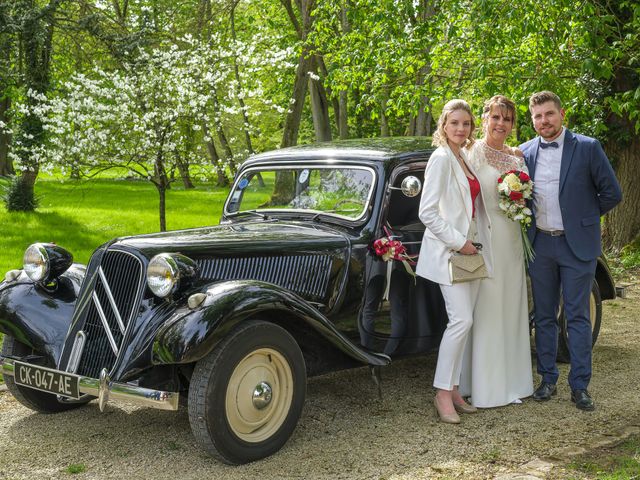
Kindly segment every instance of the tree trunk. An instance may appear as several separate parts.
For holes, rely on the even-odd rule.
[[[165,168],[162,152],[159,152],[154,165],[154,180],[153,182],[158,191],[159,197],[159,215],[160,231],[166,231],[166,191],[169,186],[169,180]]]
[[[294,184],[295,182],[295,177],[291,171],[281,172],[280,170],[276,175],[274,190],[270,200],[265,206],[271,206],[287,204],[294,198],[295,192]]]
[[[26,170],[22,172],[21,176],[24,186],[25,192],[29,198],[34,198],[34,206],[36,202],[34,190],[35,184],[37,178],[38,172],[37,170]]]
[[[224,162],[228,165],[230,170],[233,175],[237,172],[237,168],[233,159],[233,153],[225,133],[223,129],[221,124],[217,124],[216,128],[218,139],[224,151],[225,155]]]
[[[315,79],[311,76],[308,77],[311,107],[316,141],[330,141],[332,138],[327,96],[320,78]],[[318,67],[318,59],[314,57],[311,61],[312,70],[317,76],[320,69]]]
[[[413,134],[419,136],[427,136],[430,132],[431,114],[430,116],[431,106],[428,98],[426,95],[422,95],[420,100],[418,114],[417,112],[415,123],[415,130]],[[417,84],[418,89],[422,89],[427,78],[431,71],[430,63],[428,63],[422,67],[418,73]],[[430,48],[426,50],[427,59],[430,52]]]
[[[611,112],[606,120],[609,131],[605,147],[607,154],[612,162],[623,193],[623,201],[604,218],[603,245],[608,248],[620,249],[638,238],[640,234],[640,190],[638,186],[638,165],[640,165],[640,138],[634,134],[637,120],[628,115],[638,113],[637,100],[636,105],[622,116]],[[640,77],[637,73],[637,69],[640,64],[635,54],[630,50],[616,48],[615,56],[622,55],[617,61],[613,77],[609,80],[610,95],[626,95],[640,89]],[[615,15],[616,27],[613,31],[625,38],[637,35],[637,29],[631,20],[634,16],[633,3],[613,2],[606,9]],[[610,45],[618,40],[615,35],[606,40]]]
[[[380,104],[380,133],[382,137],[386,137],[390,136],[390,130],[386,113],[387,104],[389,96],[389,88],[385,86],[383,90],[383,97]]]
[[[349,138],[348,115],[348,92],[344,90],[339,92],[339,98],[338,121],[339,139],[345,139]]]
[[[303,50],[299,58],[295,79],[292,98],[293,102],[289,107],[284,126],[281,147],[289,147],[297,144],[299,130],[307,89],[307,71],[309,71],[310,61],[307,50]]]
[[[345,139],[349,138],[348,119],[348,90],[341,90],[339,93],[338,104],[337,121],[339,136],[340,139]],[[351,28],[347,15],[347,3],[346,1],[341,4],[341,13],[340,15],[342,32],[346,33],[350,32]]]
[[[0,130],[0,176],[7,176],[15,174],[12,163],[8,156],[11,139],[11,135]],[[9,121],[7,117],[7,112],[10,106],[11,99],[8,97],[4,97],[0,102],[0,121],[7,125],[8,125]]]
[[[325,85],[321,83],[321,87],[324,92],[327,103],[330,102],[333,109],[333,116],[335,124],[338,128],[338,132],[340,131],[340,127],[341,105],[338,97],[333,94],[329,85]],[[322,78],[327,78],[329,74],[323,58],[321,55],[315,55],[314,57],[317,63],[319,76]],[[330,118],[329,113],[327,113],[328,120],[327,118],[329,132],[331,133]],[[346,102],[345,107],[346,109]]]
[[[7,2],[0,2],[0,45],[0,123],[4,123],[8,127],[9,124],[8,111],[11,105],[10,88],[13,82],[13,77],[15,74],[14,60],[12,57],[12,53],[15,46],[15,33],[9,25],[12,22],[10,4]],[[14,174],[12,163],[8,157],[11,136],[0,128],[0,176],[6,176]]]
[[[179,172],[185,189],[194,189],[195,187],[190,177],[189,164],[185,161],[181,159],[177,159],[176,164],[177,162],[177,167]]]
[[[50,64],[52,53],[52,43],[55,20],[55,12],[62,0],[52,0],[45,6],[40,9],[34,0],[27,0],[25,7],[28,11],[24,16],[20,31],[24,54],[24,76],[26,89],[42,94],[47,94],[50,84]],[[20,143],[25,147],[20,151],[22,175],[25,185],[32,193],[40,168],[39,161],[31,155],[32,148],[41,145],[44,141],[45,133],[41,119],[36,114],[29,112],[23,117],[20,132]],[[38,101],[27,95],[26,104],[31,109],[37,107]]]
[[[636,239],[640,233],[640,190],[637,185],[638,169],[640,162],[640,140],[639,136],[633,136],[629,143],[611,141],[606,147],[607,153],[616,166],[616,174],[623,192],[623,199],[621,203],[605,216],[603,235],[604,247],[618,250]]]
[[[242,112],[244,122],[243,127],[245,138],[245,142],[250,155],[254,153],[251,137],[249,131],[250,123],[245,103],[242,97],[239,93],[242,92],[242,86],[237,59],[237,55],[233,55],[233,62],[234,72],[236,83],[236,96]],[[230,18],[232,38],[236,42],[235,19],[235,9],[240,0],[234,0],[231,7]]]
[[[159,215],[160,231],[163,232],[167,231],[166,226],[166,185],[162,185],[161,183],[154,183],[158,191],[159,199]]]
[[[224,187],[229,186],[230,182],[221,164],[219,156],[214,143],[212,139],[205,142],[210,159],[211,164],[213,165],[216,171],[217,177],[217,181],[216,185],[219,187]],[[203,126],[203,130],[205,137],[211,138],[208,126],[207,127],[206,122]]]
[[[279,0],[284,7],[291,22],[296,32],[298,38],[302,43],[302,49],[296,70],[292,98],[293,103],[289,107],[284,126],[281,147],[289,147],[297,144],[300,123],[307,91],[307,72],[314,70],[309,46],[306,42],[308,33],[311,29],[313,21],[311,14],[314,4],[314,0],[296,0],[296,4],[300,18],[297,17],[291,0]],[[276,190],[278,181],[276,177]]]
[[[418,110],[415,119],[412,135],[419,136],[428,136],[431,132],[431,106],[428,95],[422,94],[419,101]],[[432,70],[430,62],[431,50],[431,45],[426,44],[421,56],[426,59],[426,63],[419,70],[417,74],[416,83],[417,89],[420,91],[424,90],[425,82],[430,81],[430,75]],[[435,13],[434,1],[424,0],[419,11],[417,9],[416,22],[422,24],[426,24]]]
[[[366,121],[364,110],[366,109],[362,108],[355,110],[354,127],[355,125],[355,138],[362,138],[364,133],[363,127]],[[352,91],[353,99],[352,104],[357,105],[361,103],[362,99],[362,92],[356,85]]]

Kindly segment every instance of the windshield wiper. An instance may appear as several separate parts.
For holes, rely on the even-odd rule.
[[[255,209],[253,210],[246,210],[235,213],[237,214],[235,215],[251,214],[255,215],[259,217],[263,220],[269,220],[270,218],[267,214],[259,212]]]

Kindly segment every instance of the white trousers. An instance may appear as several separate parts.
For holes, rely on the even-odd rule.
[[[440,285],[449,319],[447,326],[440,344],[437,364],[433,386],[439,389],[451,390],[460,383],[460,377],[463,357],[473,322],[473,312],[477,297],[481,280],[475,280],[469,282],[451,285]]]
[[[433,384],[436,388],[450,391],[455,386],[459,385],[464,353],[467,346],[473,322],[473,313],[478,295],[481,280],[474,280],[469,282],[447,285],[439,284],[443,296],[449,321],[440,344],[437,365]],[[475,222],[472,222],[468,236],[473,241],[476,236]]]

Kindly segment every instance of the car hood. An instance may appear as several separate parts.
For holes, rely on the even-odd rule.
[[[318,252],[346,248],[349,243],[345,235],[337,231],[324,226],[292,222],[270,221],[238,223],[208,227],[135,236],[118,239],[113,245],[137,250],[149,258],[156,254],[164,252],[178,252],[193,258],[228,256],[243,256],[249,254],[266,253],[264,254],[303,252]]]

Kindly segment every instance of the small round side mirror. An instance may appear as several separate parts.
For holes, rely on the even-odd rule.
[[[414,176],[408,176],[402,180],[401,189],[404,195],[408,197],[415,197],[420,193],[422,186],[420,179]]]

